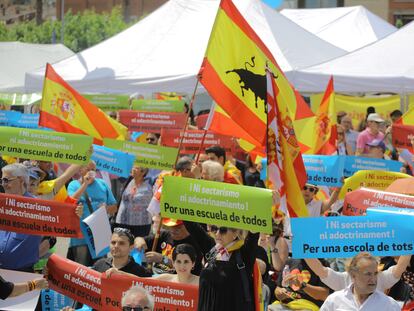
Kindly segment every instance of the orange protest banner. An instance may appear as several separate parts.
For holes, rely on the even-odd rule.
[[[194,285],[167,282],[148,278],[142,278],[123,275],[113,275],[108,279],[104,274],[102,277],[102,309],[107,311],[116,310],[120,310],[121,306],[121,299],[124,292],[134,285],[138,285],[143,287],[149,291],[154,297],[155,301],[155,306],[154,310],[189,311],[193,311],[197,310],[198,298],[198,286]]]
[[[119,119],[121,123],[128,127],[129,131],[138,131],[153,133],[160,133],[162,128],[175,129],[182,129],[186,120],[186,113],[164,112],[150,112],[127,110],[120,110],[119,113]]]
[[[408,149],[412,151],[414,150],[414,146],[412,145],[411,140],[414,139],[414,126],[410,125],[397,124],[393,124],[392,127],[392,142],[395,147],[400,148]]]
[[[82,233],[80,227],[80,219],[75,213],[76,205],[47,200],[26,197],[8,194],[0,194],[0,230],[10,231],[28,234],[65,237],[71,237],[82,238]]]
[[[408,208],[414,208],[414,196],[405,195],[389,192],[375,190],[364,188],[360,188],[360,189],[349,192],[345,195],[344,205],[343,210],[343,214],[349,216],[358,216],[365,215],[367,208],[385,207]]]
[[[201,130],[186,130],[184,134],[184,138],[182,142],[180,152],[187,154],[197,154],[202,144],[202,153],[206,148],[217,145],[221,146],[228,152],[233,153],[236,147],[236,143],[232,137],[215,133],[208,131],[205,135],[204,142],[203,138],[205,131]],[[183,131],[177,130],[167,130],[163,129],[161,132],[162,141],[162,145],[169,147],[179,147],[180,141]]]
[[[101,273],[84,266],[65,258],[59,256],[55,254],[52,254],[47,263],[48,273],[49,287],[54,290],[77,301],[87,305],[98,310],[108,310],[102,307],[101,300]]]

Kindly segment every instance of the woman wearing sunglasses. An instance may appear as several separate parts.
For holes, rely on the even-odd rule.
[[[172,274],[166,273],[153,277],[160,280],[171,282],[198,285],[199,283],[199,276],[192,274],[196,261],[196,251],[192,245],[184,243],[176,246],[173,251],[172,256],[173,266],[177,274]]]
[[[200,275],[199,294],[198,311],[225,310],[235,310],[254,311],[253,281],[252,274],[255,261],[255,257],[259,234],[248,233],[244,240],[242,231],[238,229],[225,227],[219,227],[215,225],[210,226],[210,230],[214,237],[216,245],[210,249],[207,242],[211,236],[199,225],[194,223],[185,222],[185,226],[190,233],[196,240],[202,251],[205,255],[206,264]]]

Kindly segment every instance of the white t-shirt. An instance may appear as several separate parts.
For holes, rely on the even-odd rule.
[[[307,205],[308,210],[309,214],[309,217],[320,217],[321,215],[322,205],[322,201],[318,200],[311,200]]]
[[[320,311],[373,311],[377,310],[395,311],[399,311],[402,309],[399,305],[395,300],[381,292],[377,290],[373,293],[366,299],[362,305],[357,302],[352,292],[352,285],[349,285],[347,288],[340,291],[335,292],[329,296],[327,298],[322,306],[321,305]]]
[[[352,282],[351,278],[348,272],[338,272],[328,267],[326,267],[328,270],[328,274],[326,278],[321,278],[321,281],[327,285],[327,286],[336,291],[342,290],[348,287]],[[379,291],[384,292],[390,288],[400,280],[396,279],[392,273],[395,267],[394,265],[388,269],[379,273],[378,272],[377,289]]]

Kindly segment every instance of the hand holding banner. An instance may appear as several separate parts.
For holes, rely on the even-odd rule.
[[[80,228],[80,218],[75,214],[76,205],[57,202],[55,201],[38,199],[8,194],[0,194],[0,229],[3,230],[35,235],[40,235],[53,236],[81,238],[82,234]]]
[[[172,218],[217,225],[268,233],[272,232],[271,218],[272,194],[270,190],[252,187],[202,180],[170,176],[165,176],[164,181],[160,205],[161,205],[161,216]]]

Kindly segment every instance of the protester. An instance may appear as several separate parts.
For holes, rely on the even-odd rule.
[[[356,150],[356,146],[357,138],[359,134],[357,131],[353,130],[351,117],[347,116],[342,117],[340,125],[343,127],[345,134],[345,140],[347,145],[350,146],[352,152],[348,155],[352,155],[354,154]]]
[[[220,182],[224,181],[224,174],[225,174],[223,166],[219,163],[214,161],[209,160],[205,161],[204,161],[202,165],[201,178],[205,180],[216,181]]]
[[[5,299],[22,295],[28,292],[35,290],[40,290],[48,288],[48,281],[44,278],[40,278],[31,280],[27,282],[22,282],[16,283],[8,282],[0,276],[0,299],[4,300]]]
[[[305,203],[307,207],[308,211],[310,217],[318,217],[324,214],[328,210],[330,209],[332,205],[336,202],[341,188],[336,188],[332,193],[329,199],[323,201],[321,200],[316,200],[316,195],[319,190],[318,186],[314,185],[315,184],[306,183],[302,190],[302,194],[304,198]]]
[[[371,142],[376,139],[382,141],[384,138],[384,134],[379,131],[380,127],[380,124],[384,122],[380,115],[376,113],[370,113],[367,118],[367,128],[358,135],[357,142],[357,148],[355,154],[358,156],[363,154],[367,154],[369,150],[368,149],[367,144]]]
[[[154,235],[150,235],[143,238],[139,237],[135,239],[135,247],[139,250],[143,249],[147,251],[145,255],[148,263],[156,263],[155,267],[159,273],[169,272],[173,271],[172,256],[173,248],[180,244],[184,244],[184,243],[192,245],[196,251],[196,260],[193,273],[199,275],[202,268],[202,260],[204,256],[203,249],[205,249],[205,245],[200,245],[200,241],[196,240],[194,236],[190,234],[184,225],[183,221],[167,218],[163,218],[162,221],[163,227],[168,230],[163,230],[162,229],[154,252],[151,248],[154,242]],[[214,240],[210,237],[202,242],[208,247],[214,245]]]
[[[123,296],[121,301],[122,309],[124,311],[136,311],[134,310],[150,311],[154,310],[154,298],[147,290],[140,286],[136,285],[126,291]]]
[[[345,128],[340,125],[338,125],[337,128],[337,152],[335,152],[339,155],[353,155],[353,151],[351,146],[347,143],[345,136]]]
[[[237,168],[230,160],[226,160],[226,152],[222,147],[218,146],[213,146],[205,149],[205,151],[208,156],[210,160],[220,163],[224,169],[224,182],[229,183],[242,185],[243,183],[241,173]]]
[[[366,144],[368,147],[368,152],[366,156],[372,158],[381,159],[385,159],[385,155],[386,147],[383,141],[382,140],[374,139],[373,141],[369,142]],[[386,158],[389,160],[389,157]]]
[[[99,208],[105,208],[108,214],[113,214],[116,210],[116,201],[111,191],[107,185],[102,179],[96,178],[96,164],[92,161],[86,166],[81,168],[80,172],[81,176],[80,180],[75,180],[70,183],[68,187],[68,194],[83,204],[84,208],[82,218],[83,219],[90,215]],[[68,253],[68,258],[86,266],[92,265],[93,261],[84,238],[79,239],[71,238]]]
[[[173,267],[174,267],[176,274],[170,274],[166,273],[153,277],[160,280],[171,282],[198,285],[199,283],[199,276],[192,274],[192,270],[194,269],[196,261],[196,251],[192,245],[188,244],[180,244],[173,248],[172,257]]]
[[[244,173],[244,181],[245,185],[250,186],[265,188],[264,182],[262,181],[260,176],[260,172],[257,168],[255,162],[254,164],[249,154],[246,157],[246,167]]]
[[[339,291],[329,296],[321,307],[320,311],[331,311],[342,310],[355,311],[364,309],[367,310],[377,310],[398,311],[402,309],[397,302],[393,299],[377,289],[378,273],[378,264],[375,258],[368,253],[360,253],[353,258],[349,267],[348,272],[352,280],[352,284],[348,285],[345,289]]]
[[[136,166],[134,166],[131,172],[131,176],[127,181],[121,194],[121,198],[118,205],[119,207],[116,218],[115,224],[114,226],[119,227],[128,228],[135,237],[148,235],[150,231],[152,219],[151,215],[147,210],[148,206],[151,201],[153,194],[152,187],[145,178],[149,169]]]
[[[349,273],[345,271],[346,272],[338,272],[328,267],[323,266],[317,259],[307,258],[305,261],[315,274],[320,277],[321,281],[327,285],[330,288],[336,291],[342,290],[351,284],[352,281]],[[384,292],[395,284],[399,281],[403,273],[406,269],[410,261],[411,255],[406,255],[400,257],[396,265],[391,267],[385,271],[381,271],[378,276],[377,289],[382,292]]]

